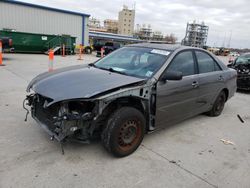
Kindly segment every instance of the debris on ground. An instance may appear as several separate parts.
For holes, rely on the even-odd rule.
[[[237,116],[242,123],[244,123],[244,121],[238,113]]]
[[[220,139],[220,141],[221,141],[226,145],[235,145],[232,141],[223,139]]]
[[[208,150],[208,152],[213,154],[214,152],[212,150]]]
[[[172,160],[168,162],[175,164],[178,163],[174,160]]]

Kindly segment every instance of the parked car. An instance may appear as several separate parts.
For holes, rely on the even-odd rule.
[[[227,62],[231,63],[238,57],[241,55],[237,52],[230,52],[229,57],[229,61]]]
[[[107,55],[112,52],[116,50],[121,47],[121,44],[117,42],[108,42],[102,47],[104,50],[104,54],[102,55]],[[100,57],[101,55],[101,47],[99,51],[97,51],[97,57]]]
[[[224,48],[220,48],[220,49],[215,51],[215,53],[214,51],[215,55],[222,56],[228,56],[230,52],[229,50]]]
[[[102,40],[93,40],[93,47],[94,49],[92,50],[99,51],[100,51],[103,46],[104,46],[106,42]]]
[[[228,67],[232,68],[236,70],[238,74],[237,79],[237,88],[240,89],[246,90],[250,90],[250,53],[245,53],[235,59],[233,63],[229,64],[228,63]]]
[[[228,55],[235,57],[239,57],[241,55],[237,52],[230,52],[230,54]]]
[[[138,148],[145,134],[170,125],[199,114],[204,113],[210,116],[219,116],[223,110],[225,102],[233,96],[236,90],[236,71],[227,67],[217,57],[202,49],[175,45],[145,43],[126,46],[115,51],[87,67],[82,65],[59,69],[53,72],[43,73],[32,80],[26,90],[30,93],[25,100],[31,108],[32,117],[48,132],[52,139],[54,138],[61,142],[70,139],[75,139],[88,142],[94,135],[100,135],[104,147],[115,156],[121,157],[129,155]]]
[[[13,45],[12,40],[12,39],[8,37],[0,36],[0,40],[2,43],[2,47],[4,51],[12,51],[10,52],[14,51],[14,48],[12,48],[12,43]]]

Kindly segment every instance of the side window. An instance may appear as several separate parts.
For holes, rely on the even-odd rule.
[[[197,60],[199,69],[199,73],[206,73],[216,71],[220,71],[221,69],[218,64],[214,61],[214,59],[207,54],[203,52],[199,51],[194,52],[196,53]]]
[[[186,76],[195,74],[194,62],[192,52],[190,51],[185,51],[183,52],[182,52],[176,56],[174,58],[170,64],[167,69],[167,71],[178,71],[182,72],[183,76]]]

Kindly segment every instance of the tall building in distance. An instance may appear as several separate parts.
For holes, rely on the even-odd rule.
[[[107,29],[101,25],[101,21],[98,19],[92,17],[92,18],[89,19],[89,24],[88,22],[89,27],[89,31],[103,32],[107,32]]]
[[[203,21],[200,25],[200,23],[196,23],[196,21],[193,21],[193,23],[187,23],[185,38],[183,39],[182,44],[188,46],[199,47],[201,48],[205,46],[206,45],[208,33],[209,28]]]
[[[101,28],[101,21],[98,19],[92,17],[92,18],[89,19],[89,27],[92,28]]]
[[[154,31],[153,33],[152,40],[159,41],[163,41],[164,37],[161,31]]]
[[[135,9],[128,9],[128,7],[124,5],[122,10],[119,12],[118,21],[118,34],[128,35],[132,36],[134,32],[134,27],[135,13]]]
[[[136,37],[143,40],[150,40],[152,38],[153,34],[153,32],[150,24],[146,25],[147,24],[143,24],[141,25],[137,24],[135,34]]]
[[[107,30],[107,32],[117,34],[118,32],[118,20],[109,19],[105,19],[107,20],[104,20],[104,28],[108,29]]]

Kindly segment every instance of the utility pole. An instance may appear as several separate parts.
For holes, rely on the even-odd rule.
[[[230,30],[230,35],[227,47],[230,48],[231,39],[232,35],[232,30]]]
[[[223,49],[225,46],[226,35],[226,31],[225,33],[222,45]]]
[[[136,10],[136,1],[134,1],[133,9]]]

